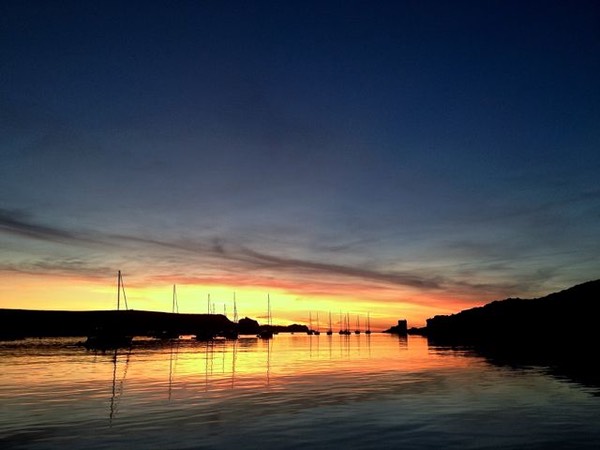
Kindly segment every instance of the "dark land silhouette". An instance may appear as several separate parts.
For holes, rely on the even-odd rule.
[[[485,344],[489,346],[543,346],[564,347],[576,341],[580,344],[598,342],[596,327],[599,323],[596,308],[600,295],[600,279],[581,284],[559,292],[535,299],[511,298],[499,301],[494,301],[483,306],[464,310],[456,314],[436,316],[427,320],[427,325],[423,328],[408,330],[414,334],[423,334],[433,341],[448,343],[467,344]]]
[[[44,310],[0,309],[0,340],[15,339],[30,337],[73,337],[93,335],[98,329],[109,330],[118,328],[119,333],[131,336],[159,336],[167,331],[171,334],[192,335],[203,333],[214,336],[236,330],[240,334],[255,334],[268,327],[248,318],[240,319],[237,324],[229,320],[226,316],[219,314],[190,314],[129,310],[85,311],[56,311]],[[306,332],[307,327],[303,325],[280,326],[274,324],[269,328],[274,332]]]
[[[596,327],[598,323],[594,304],[600,299],[600,280],[595,280],[537,299],[509,298],[466,310],[450,315],[442,315],[427,319],[427,327],[407,329],[406,321],[402,320],[386,331],[398,334],[423,334],[432,342],[443,344],[475,344],[490,347],[552,347],[553,352],[565,348],[575,341],[580,345],[594,344],[598,342]],[[128,310],[84,311],[54,311],[14,309],[0,309],[0,339],[10,339],[24,337],[88,336],[99,328],[109,328],[118,323],[121,331],[132,336],[157,336],[166,330],[192,335],[202,331],[216,335],[233,329],[240,334],[256,334],[267,328],[275,332],[305,332],[309,329],[304,325],[276,326],[261,325],[255,320],[246,317],[235,324],[222,314],[189,314]]]
[[[595,388],[600,387],[600,372],[595,357],[600,341],[598,333],[599,322],[596,308],[600,298],[600,280],[587,282],[537,299],[511,298],[494,302],[447,316],[436,316],[427,320],[427,327],[409,329],[407,333],[425,335],[430,346],[439,349],[446,348],[453,351],[459,348],[475,356],[483,357],[492,364],[519,369],[533,366],[542,367],[550,375]]]

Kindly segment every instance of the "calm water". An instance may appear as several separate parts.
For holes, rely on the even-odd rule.
[[[0,343],[0,448],[54,449],[65,448],[221,449],[240,447],[247,449],[310,448],[461,448],[597,448],[600,444],[600,390],[549,375],[545,367],[497,367],[470,353],[428,347],[426,339],[410,336],[408,340],[388,335],[316,336],[282,334],[267,342],[252,338],[208,344],[187,340],[163,343],[150,340],[136,340],[132,349],[98,354],[76,346],[77,339],[30,340]]]

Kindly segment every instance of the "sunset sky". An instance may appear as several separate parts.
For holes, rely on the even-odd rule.
[[[425,319],[511,296],[536,297],[600,277],[600,3],[595,1],[101,1],[4,1],[0,5],[0,307],[44,309],[108,309],[116,307],[116,273],[123,271],[129,308],[170,311],[172,284],[177,284],[180,312],[207,312],[209,293],[216,312],[232,312],[234,291],[240,316],[263,318],[270,295],[275,323],[306,322],[318,312],[323,323],[331,310],[336,322],[340,312],[370,317],[374,329],[384,329],[405,317],[411,326],[423,326]]]

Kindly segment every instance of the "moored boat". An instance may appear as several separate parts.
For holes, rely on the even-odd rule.
[[[272,325],[271,308],[270,301],[270,297],[268,294],[267,320],[267,325],[262,328],[259,332],[257,336],[258,337],[262,339],[272,339],[273,337]]]
[[[107,320],[105,324],[96,328],[93,334],[89,335],[83,345],[86,349],[103,350],[107,350],[130,346],[132,342],[132,337],[126,331],[125,323],[123,324],[123,318],[120,313],[120,300],[122,291],[125,304],[125,310],[127,310],[127,303],[123,281],[121,271],[118,271],[117,296],[117,309],[111,316],[110,320]]]

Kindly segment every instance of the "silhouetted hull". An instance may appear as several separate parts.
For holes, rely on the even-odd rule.
[[[269,330],[263,330],[265,331],[261,331],[258,335],[259,338],[264,339],[272,339],[273,337],[273,332]]]
[[[178,332],[165,330],[165,331],[156,334],[156,335],[153,336],[158,339],[165,340],[175,340],[180,338],[180,334]]]
[[[234,330],[229,330],[231,331],[226,331],[219,334],[222,337],[229,340],[235,340],[239,338],[239,334],[238,332]]]
[[[132,341],[132,337],[128,336],[120,335],[95,335],[93,336],[89,336],[83,344],[87,349],[102,350],[114,349],[119,348],[127,347],[131,346]]]
[[[195,335],[195,339],[198,341],[210,341],[215,339],[215,334],[210,332],[200,332]]]

